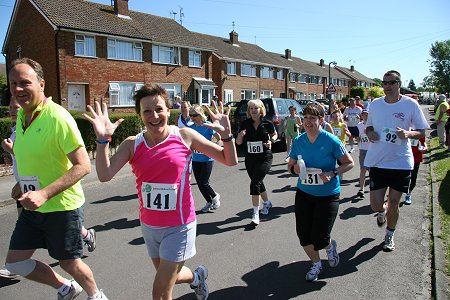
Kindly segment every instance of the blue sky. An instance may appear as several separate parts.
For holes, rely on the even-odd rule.
[[[331,61],[336,61],[340,65],[346,67],[354,65],[356,70],[371,78],[381,78],[385,71],[392,69],[398,70],[402,75],[404,83],[413,79],[418,86],[425,76],[429,75],[429,49],[434,42],[450,39],[450,0],[384,0],[372,1],[350,0],[332,1],[328,0],[314,1],[290,0],[276,1],[254,0],[129,0],[129,9],[170,18],[172,11],[178,13],[174,16],[179,21],[181,8],[183,13],[182,24],[189,30],[228,38],[234,21],[234,29],[239,35],[239,40],[257,44],[268,51],[283,53],[286,48],[292,49],[292,55],[304,59],[318,62],[322,57],[327,64]],[[15,1],[11,0],[0,0],[0,40],[3,44]],[[111,0],[95,0],[94,2],[110,5]],[[5,59],[1,55],[0,62],[4,63]]]

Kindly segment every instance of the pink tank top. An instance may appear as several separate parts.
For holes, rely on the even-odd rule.
[[[136,187],[140,202],[139,208],[141,222],[147,225],[160,227],[167,226],[176,226],[193,222],[196,218],[194,201],[192,195],[189,174],[189,165],[191,160],[192,152],[184,142],[180,134],[178,126],[170,126],[170,133],[166,139],[153,147],[149,147],[146,142],[143,133],[136,135],[134,155],[130,162],[133,172],[136,177]]]

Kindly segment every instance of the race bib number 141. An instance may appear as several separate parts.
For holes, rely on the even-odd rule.
[[[172,184],[150,183],[143,182],[141,188],[143,207],[147,209],[159,211],[168,211],[176,209],[177,195],[177,184]]]

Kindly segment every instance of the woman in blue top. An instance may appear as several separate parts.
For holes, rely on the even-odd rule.
[[[220,207],[220,195],[214,191],[210,185],[209,180],[212,170],[214,160],[211,158],[197,151],[193,151],[192,167],[195,178],[200,191],[207,202],[205,207],[201,208],[203,212],[209,212]],[[189,127],[203,135],[206,139],[211,141],[213,136],[215,137],[216,141],[220,141],[221,137],[217,132],[207,127],[203,126],[204,123],[210,123],[205,119],[207,119],[203,109],[200,105],[196,104],[189,109],[189,116],[193,123]]]
[[[312,266],[306,275],[306,280],[311,281],[317,280],[322,268],[319,254],[319,250],[326,249],[329,264],[332,268],[337,266],[339,262],[336,241],[330,238],[330,234],[339,209],[340,183],[339,176],[353,168],[353,159],[339,139],[332,134],[322,129],[320,125],[324,119],[324,109],[317,105],[307,105],[304,110],[304,120],[303,124],[305,132],[296,138],[292,145],[287,169],[294,174],[305,173],[301,169],[298,160],[302,159],[306,167],[306,176],[298,179],[295,201],[296,231],[302,247],[312,262]],[[337,159],[342,163],[336,168]]]

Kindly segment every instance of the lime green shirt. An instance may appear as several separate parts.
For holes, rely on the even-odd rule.
[[[435,114],[436,118],[436,120],[438,119],[441,111],[441,105],[444,104],[445,108],[443,112],[443,114],[441,120],[444,123],[446,123],[448,119],[448,115],[446,114],[446,110],[448,110],[450,106],[448,102],[446,101],[445,101],[440,104],[439,105],[437,109]]]
[[[13,149],[16,158],[19,175],[24,181],[26,177],[35,176],[33,180],[38,182],[37,189],[41,189],[49,185],[62,176],[73,166],[67,155],[80,147],[84,147],[84,143],[75,121],[68,111],[56,103],[52,102],[51,98],[47,98],[45,105],[40,104],[33,113],[40,112],[25,131],[23,130],[25,122],[25,113],[22,108],[18,113],[16,128],[16,138]],[[84,195],[80,181],[76,184],[59,194],[48,200],[40,207],[36,211],[43,213],[73,210],[82,206],[85,201]],[[21,184],[22,192],[24,188],[25,184]]]

